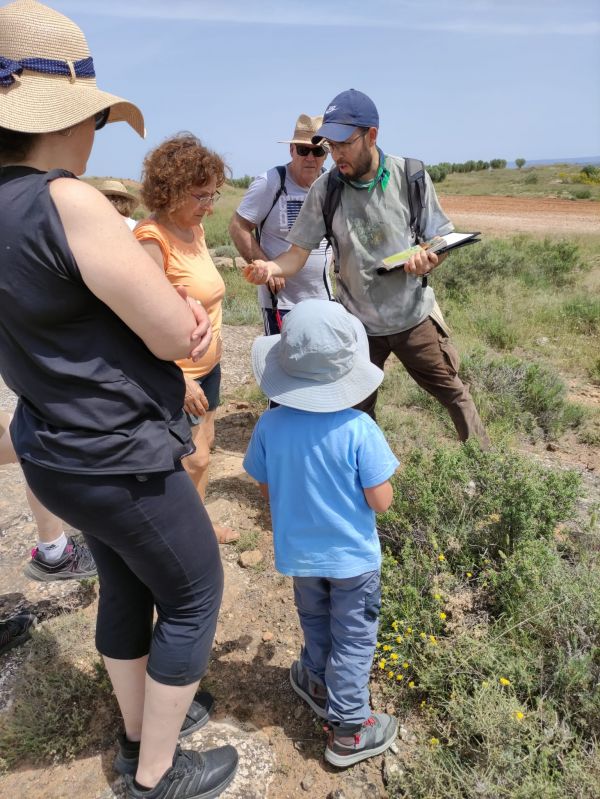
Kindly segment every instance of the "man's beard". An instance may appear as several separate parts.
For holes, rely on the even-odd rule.
[[[352,172],[347,175],[348,178],[355,181],[359,181],[372,170],[372,162],[371,151],[366,142],[363,142],[363,147],[356,160],[356,163]]]

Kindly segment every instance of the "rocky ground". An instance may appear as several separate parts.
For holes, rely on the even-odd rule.
[[[300,646],[300,633],[292,599],[291,582],[274,571],[269,514],[253,482],[243,473],[242,460],[256,417],[251,407],[239,398],[245,385],[252,386],[249,355],[252,338],[260,331],[252,327],[226,327],[224,331],[223,391],[225,400],[217,416],[217,446],[213,457],[207,506],[213,521],[232,526],[253,539],[252,551],[241,554],[232,546],[221,546],[226,584],[211,666],[203,683],[216,697],[216,711],[212,722],[185,742],[196,749],[232,742],[240,751],[240,768],[235,780],[223,795],[224,799],[294,799],[305,796],[327,799],[384,799],[387,775],[400,767],[398,754],[409,750],[415,735],[410,719],[403,719],[398,745],[386,754],[341,773],[326,764],[322,757],[325,741],[320,723],[289,688],[288,669]],[[24,496],[22,474],[17,466],[0,466],[0,617],[22,608],[32,609],[48,628],[65,613],[79,618],[91,642],[97,586],[70,582],[46,584],[30,582],[21,573],[35,540],[35,530]],[[24,765],[0,777],[0,795],[12,799],[110,799],[123,796],[123,783],[111,769],[115,748],[86,752],[70,763]],[[600,497],[600,461],[598,453],[566,437],[553,451],[538,443],[529,450],[546,464],[579,469],[589,490],[588,504]],[[3,711],[10,712],[13,685],[30,652],[30,643],[0,658],[0,726]],[[597,387],[573,383],[571,390],[577,400],[597,404],[600,399]],[[462,204],[483,200],[487,205],[506,198],[460,198],[444,201],[450,216],[460,217]],[[0,408],[14,408],[14,396],[0,382]],[[466,210],[464,227],[473,229],[475,207]],[[498,224],[492,209],[486,220],[490,230]],[[373,698],[376,709],[386,709],[377,693]],[[524,211],[513,205],[515,218],[525,219]],[[564,207],[581,209],[585,203],[565,203]]]

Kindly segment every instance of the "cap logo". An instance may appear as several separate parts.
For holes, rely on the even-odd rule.
[[[326,109],[325,114],[326,115],[333,112],[333,111],[337,110],[337,106],[335,105],[331,105]]]

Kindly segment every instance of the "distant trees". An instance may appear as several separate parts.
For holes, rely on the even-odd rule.
[[[514,160],[517,167],[519,170],[525,165],[526,161],[526,159],[522,158],[518,158]]]
[[[234,187],[239,188],[247,189],[250,185],[253,179],[250,175],[245,175],[240,178],[232,178],[226,181],[228,184]]]
[[[507,162],[505,159],[501,159],[497,158],[495,159],[491,159],[490,162],[490,167],[493,169],[502,169],[506,168]]]

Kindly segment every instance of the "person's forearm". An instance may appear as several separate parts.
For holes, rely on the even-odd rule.
[[[252,232],[232,224],[229,231],[234,244],[241,256],[249,263],[254,260],[267,260],[267,257],[258,243]]]
[[[306,251],[293,244],[290,249],[278,256],[268,263],[275,265],[276,268],[272,269],[272,276],[290,277],[296,274],[304,265],[311,251]]]

